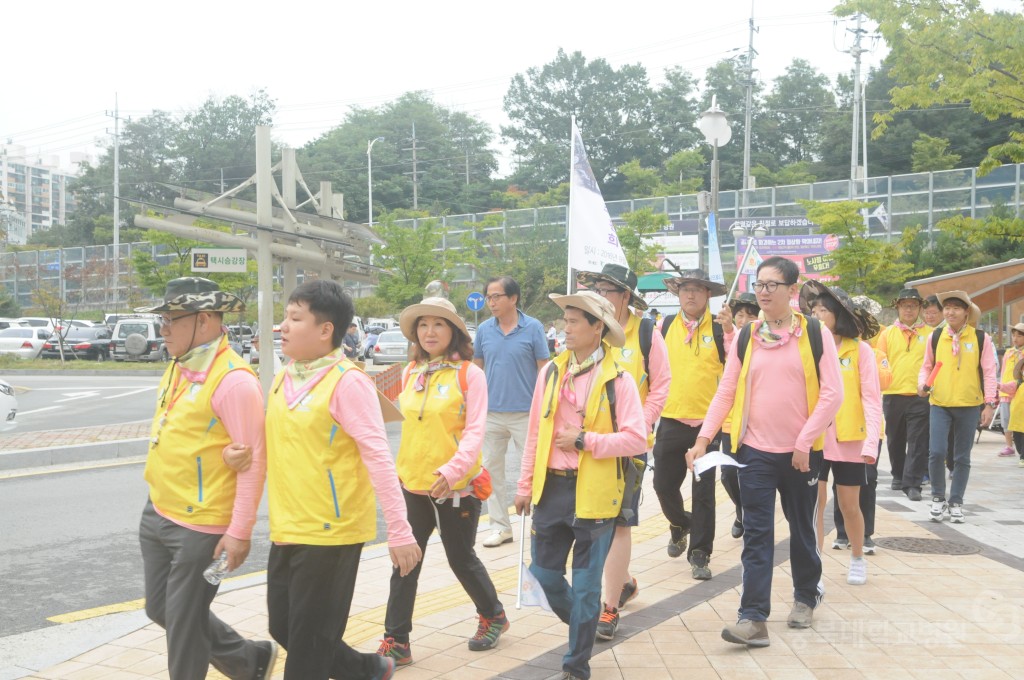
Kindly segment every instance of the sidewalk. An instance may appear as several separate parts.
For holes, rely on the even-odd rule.
[[[750,650],[720,640],[721,627],[735,620],[739,599],[741,541],[728,536],[734,513],[720,485],[712,581],[695,582],[684,559],[671,559],[664,553],[669,529],[646,478],[640,525],[634,532],[632,571],[640,586],[639,596],[629,604],[614,642],[597,642],[592,663],[594,680],[741,678],[929,678],[1024,678],[1024,480],[1016,458],[997,458],[1003,436],[987,432],[974,450],[964,525],[936,524],[927,520],[928,501],[911,502],[900,492],[888,490],[888,461],[883,452],[875,538],[880,548],[869,560],[869,580],[866,586],[848,586],[845,581],[850,552],[830,550],[830,535],[823,555],[826,596],[811,630],[789,630],[784,621],[792,603],[787,530],[780,510],[776,514],[776,560],[769,648]],[[436,541],[429,547],[421,577],[412,642],[414,664],[400,671],[399,680],[502,678],[540,680],[559,672],[568,629],[551,614],[535,608],[514,609],[519,548],[519,527],[515,542],[495,549],[479,548],[512,622],[495,651],[469,653],[465,641],[476,629],[475,610],[453,576]],[[62,680],[167,678],[163,632],[137,612],[138,629],[46,669],[27,669],[25,678]],[[346,640],[363,651],[374,651],[382,632],[390,566],[384,546],[373,546],[365,551]],[[248,638],[267,638],[264,579],[250,577],[216,598],[213,610]],[[283,650],[273,678],[283,678]],[[223,677],[211,669],[210,678]]]

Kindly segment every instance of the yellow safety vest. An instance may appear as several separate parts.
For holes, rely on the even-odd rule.
[[[650,377],[647,372],[640,342],[640,327],[641,319],[636,315],[631,313],[624,329],[625,335],[625,345],[621,348],[611,348],[612,357],[616,363],[633,377],[639,391],[641,403],[645,403],[650,389]],[[647,432],[647,443],[648,447],[652,446],[654,441],[654,432]],[[652,328],[652,334],[659,332],[657,328]]]
[[[351,362],[344,358],[316,384],[293,409],[289,409],[281,384],[286,372],[279,373],[269,397],[266,423],[270,538],[276,542],[312,545],[347,545],[368,542],[376,537],[376,513],[375,494],[356,442],[335,420],[330,411],[330,403],[344,372],[360,370]]]
[[[620,513],[625,484],[619,457],[596,459],[586,450],[579,454],[576,499],[576,516],[583,519],[607,519],[616,517]],[[537,504],[541,501],[554,434],[554,421],[560,400],[562,384],[570,356],[568,351],[556,357],[552,363],[555,369],[545,368],[544,390],[541,408],[532,491],[532,503]],[[605,385],[620,375],[620,368],[611,358],[609,344],[602,342],[606,356],[593,371],[599,371],[591,386],[584,416],[584,430],[605,435],[614,431],[608,404]]]
[[[937,375],[931,391],[930,404],[942,407],[964,407],[981,405],[985,398],[979,374],[982,347],[979,346],[978,337],[974,327],[965,324],[960,336],[960,349],[958,358],[952,355],[952,339],[944,328],[940,334],[934,360],[943,364]]]
[[[892,380],[888,388],[882,392],[887,395],[917,395],[919,373],[924,359],[925,348],[933,328],[926,325],[915,329],[915,335],[908,341],[902,330],[894,325],[886,329],[886,355],[892,374]]]
[[[430,375],[422,392],[415,390],[415,375],[411,374],[399,398],[399,406],[404,418],[396,467],[403,486],[411,491],[428,491],[436,480],[435,471],[450,460],[458,449],[466,421],[466,400],[459,382],[459,369],[445,368]],[[466,488],[481,469],[482,454],[478,452],[473,466],[452,488],[457,491]]]
[[[666,336],[672,380],[662,417],[681,419],[704,419],[722,376],[724,369],[714,338],[712,317],[706,309],[689,345],[685,343],[687,332],[682,312],[675,317]]]
[[[207,526],[230,525],[235,497],[236,473],[223,462],[222,449],[231,443],[231,438],[212,408],[212,396],[223,379],[230,371],[239,370],[255,375],[247,363],[229,347],[226,337],[222,337],[214,360],[203,383],[192,383],[185,379],[175,362],[166,369],[160,384],[144,473],[153,505],[165,516],[184,523]]]
[[[1013,375],[1013,368],[1024,352],[1014,347],[1010,347],[1005,351],[1003,359],[1003,367],[999,382],[1002,383],[1012,382],[1014,380]],[[1009,395],[1001,391],[998,393],[1000,397],[1008,397]]]
[[[747,325],[750,329],[750,338],[747,344],[742,366],[738,379],[734,401],[730,416],[733,423],[738,423],[737,434],[733,441],[733,451],[738,450],[746,433],[746,428],[749,414],[746,393],[748,388],[749,374],[753,349],[757,342],[755,337],[763,320],[756,320]],[[808,337],[807,320],[801,313],[793,312],[799,319],[801,330],[798,340],[798,349],[805,377],[805,391],[809,417],[817,405],[820,388],[813,354]],[[823,450],[824,442],[824,431],[812,445],[814,450]]]
[[[843,400],[835,419],[837,440],[841,442],[854,441],[863,441],[866,436],[865,418],[860,387],[859,360],[859,340],[851,338],[842,338],[838,351],[840,371],[843,384]]]

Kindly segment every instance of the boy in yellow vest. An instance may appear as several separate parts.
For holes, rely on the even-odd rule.
[[[223,329],[223,314],[244,311],[244,304],[237,296],[219,290],[216,282],[194,276],[168,281],[163,304],[140,310],[161,315],[160,331],[168,353],[174,358],[161,378],[144,474],[150,490],[140,525],[140,544],[144,565],[146,614],[165,629],[170,680],[202,680],[212,664],[231,680],[267,680],[271,675],[278,648],[272,641],[249,642],[209,611],[218,587],[207,582],[203,573],[212,561],[226,555],[228,571],[238,568],[249,554],[251,534],[265,479],[263,396],[253,371],[229,345]],[[225,459],[240,455],[247,460],[246,470],[238,473]]]
[[[289,298],[281,325],[282,351],[291,361],[275,378],[267,409],[268,488],[271,547],[266,584],[270,634],[288,651],[284,674],[285,680],[325,680],[331,678],[386,680],[394,674],[394,659],[355,651],[343,641],[363,545],[377,536],[375,491],[388,526],[388,542],[392,564],[401,575],[407,575],[420,560],[421,552],[413,537],[389,447],[381,408],[394,414],[394,407],[379,397],[372,379],[352,364],[340,347],[354,312],[351,299],[335,281],[314,279],[296,288]]]
[[[530,570],[541,585],[553,612],[569,626],[569,644],[563,662],[561,678],[588,680],[601,603],[602,572],[624,496],[624,466],[633,464],[627,459],[647,450],[647,433],[636,381],[612,359],[612,347],[623,347],[626,338],[610,301],[588,290],[573,295],[549,295],[564,311],[567,350],[540,370],[531,405],[529,427],[515,502],[517,514],[529,514],[534,505]],[[571,586],[564,576],[569,550],[573,553]]]
[[[981,312],[965,291],[956,290],[938,294],[947,326],[934,331],[926,345],[924,361],[918,379],[919,395],[930,396],[929,474],[932,489],[931,520],[940,523],[948,512],[951,523],[963,523],[965,519],[962,505],[970,470],[970,454],[979,420],[982,427],[988,427],[997,405],[997,368],[994,348],[991,338],[975,329]],[[954,463],[948,503],[945,492],[945,478],[943,467],[950,426],[953,430],[954,445],[953,450]],[[930,390],[926,387],[928,377],[937,361],[943,363]]]

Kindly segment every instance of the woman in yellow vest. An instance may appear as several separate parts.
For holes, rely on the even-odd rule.
[[[813,279],[802,286],[800,296],[801,310],[810,312],[832,332],[836,344],[843,386],[843,399],[841,407],[826,432],[823,467],[818,479],[818,503],[817,507],[818,545],[820,551],[824,539],[823,522],[829,471],[833,473],[836,486],[836,501],[842,514],[853,554],[846,581],[852,585],[863,585],[868,578],[864,556],[864,517],[860,507],[861,487],[868,484],[868,466],[876,462],[881,428],[881,393],[874,353],[870,345],[858,339],[866,332],[861,320],[853,311],[853,302],[841,288],[830,288]]]
[[[410,351],[413,361],[405,368],[399,406],[404,417],[400,446],[396,463],[414,536],[425,554],[429,537],[437,529],[451,569],[475,605],[480,620],[476,633],[467,643],[472,652],[494,648],[509,624],[493,583],[474,549],[481,508],[482,485],[487,476],[482,467],[482,446],[487,416],[487,388],[483,370],[472,364],[473,348],[467,328],[450,301],[443,298],[425,298],[422,303],[409,306],[400,314],[400,328],[412,345]],[[405,577],[392,573],[385,623],[385,634],[377,653],[394,659],[397,666],[413,663],[409,641],[421,562]]]
[[[1011,347],[1007,348],[1002,359],[1002,367],[1000,375],[1000,385],[1014,381],[1014,368],[1024,355],[1024,323],[1019,323],[1011,328]],[[1000,388],[999,395],[999,406],[1000,422],[1003,428],[1006,445],[1004,449],[999,452],[999,457],[1012,457],[1015,453],[1015,440],[1009,426],[1011,418],[1010,413],[1013,396]]]
[[[1011,400],[1008,407],[1009,414],[1004,425],[1005,431],[1011,434],[1019,458],[1018,466],[1024,469],[1024,391],[1019,389],[1024,379],[1024,355],[1019,354],[1016,362],[1011,366],[1009,379],[1000,381],[999,386],[1000,392],[1008,394]],[[1024,324],[1018,324],[1012,328],[1016,341],[1018,333],[1024,338]]]

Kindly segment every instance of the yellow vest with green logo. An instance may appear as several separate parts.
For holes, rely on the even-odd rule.
[[[933,328],[926,325],[915,329],[915,335],[908,341],[902,330],[894,325],[886,328],[886,354],[892,374],[892,380],[888,388],[882,392],[887,395],[913,395],[917,394],[919,373],[923,363],[925,348]]]
[[[625,343],[623,348],[611,348],[611,354],[616,363],[633,377],[638,388],[642,405],[646,401],[650,387],[650,377],[646,370],[644,359],[640,344],[640,328],[641,318],[631,313],[624,329],[625,335]],[[654,443],[654,432],[647,432],[647,439],[648,448]],[[653,328],[651,332],[658,332],[657,328]]]
[[[377,537],[375,494],[356,442],[336,422],[330,411],[330,403],[339,382],[346,371],[359,370],[346,358],[325,375],[293,409],[289,409],[281,384],[286,376],[283,370],[275,379],[275,386],[269,396],[266,424],[270,537],[275,542],[311,545],[347,545],[367,542]]]
[[[979,366],[982,349],[979,345],[978,338],[974,327],[965,324],[960,336],[960,349],[958,357],[954,357],[952,351],[952,339],[944,328],[940,334],[935,354],[935,361],[942,363],[931,391],[930,404],[942,407],[964,407],[981,405],[985,399],[979,373]]]
[[[662,417],[678,419],[704,419],[723,373],[724,365],[720,360],[717,346],[714,339],[711,315],[706,309],[689,344],[684,343],[688,332],[681,312],[673,321],[666,337],[672,380]]]
[[[222,380],[231,370],[242,370],[254,375],[249,365],[228,346],[226,338],[222,338],[218,351],[203,383],[192,383],[186,380],[175,362],[167,368],[160,383],[144,477],[149,485],[149,497],[164,516],[185,523],[206,526],[230,525],[235,497],[236,473],[225,464],[222,457],[222,449],[231,443],[231,438],[212,408],[212,396]],[[172,401],[173,405],[162,428],[160,423]]]
[[[437,479],[435,471],[450,460],[458,449],[466,421],[466,400],[459,384],[457,368],[444,368],[430,375],[422,392],[415,390],[415,372],[411,373],[407,382],[399,397],[399,407],[404,417],[396,468],[403,486],[410,491],[428,491]],[[480,471],[482,457],[479,451],[469,472],[453,485],[452,490],[463,490]]]
[[[730,413],[731,422],[739,425],[735,428],[737,434],[732,443],[733,450],[738,451],[746,432],[749,405],[746,396],[752,352],[757,341],[755,337],[763,320],[756,320],[748,324],[750,335],[737,384],[733,407]],[[798,349],[804,373],[806,399],[808,406],[808,417],[812,413],[818,402],[820,387],[813,354],[807,334],[807,322],[802,314],[794,312],[800,323],[801,331],[798,340]],[[812,445],[813,450],[823,450],[824,442],[824,431]],[[778,398],[784,398],[783,394]]]
[[[999,383],[1014,382],[1013,371],[1015,365],[1022,355],[1022,351],[1014,347],[1010,347],[1004,352],[1002,372],[1000,376]],[[1009,395],[1001,391],[998,393],[1000,397],[1008,397]]]
[[[865,419],[861,391],[859,367],[859,340],[850,338],[842,338],[838,351],[840,371],[843,384],[843,399],[839,410],[835,418],[837,440],[841,442],[865,440],[866,434]]]
[[[579,452],[576,498],[576,516],[582,519],[608,519],[616,517],[620,513],[625,484],[619,457],[596,459],[587,451]],[[554,434],[554,421],[561,395],[561,388],[571,352],[567,350],[553,360],[554,369],[550,377],[545,379],[537,441],[536,455],[532,486],[532,503],[537,504],[541,501]],[[591,385],[583,421],[585,431],[606,434],[614,432],[605,384],[615,380],[621,369],[611,358],[610,346],[603,342],[606,357],[592,370],[599,371]]]

